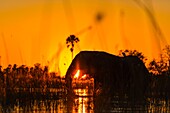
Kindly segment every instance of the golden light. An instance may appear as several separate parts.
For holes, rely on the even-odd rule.
[[[0,23],[0,32],[1,30],[0,39],[0,52],[1,60],[0,64],[4,67],[8,66],[8,64],[16,64],[20,65],[24,64],[29,66],[33,66],[36,63],[46,64],[49,60],[49,68],[50,72],[58,72],[63,78],[72,60],[71,54],[70,50],[66,46],[65,42],[67,37],[71,34],[78,34],[80,41],[77,45],[75,43],[74,56],[81,50],[92,50],[105,51],[116,55],[122,49],[128,49],[137,50],[143,53],[147,57],[148,61],[156,56],[157,53],[159,53],[156,46],[158,46],[155,40],[154,30],[152,24],[154,22],[150,22],[150,18],[145,10],[139,7],[132,1],[121,1],[108,0],[100,2],[96,0],[92,3],[91,0],[77,1],[76,0],[70,1],[71,7],[69,4],[65,4],[64,0],[59,1],[59,0],[44,2],[44,0],[39,0],[35,2],[31,1],[14,2],[9,2],[10,0],[1,0],[0,5],[0,16],[1,14]],[[163,2],[157,0],[153,1],[155,16],[156,19],[160,25],[160,27],[169,44],[170,42],[170,35],[169,28],[170,24],[169,19],[170,19],[169,12],[170,9],[168,5],[169,1]],[[104,19],[100,22],[96,22],[95,18],[96,13],[101,11],[105,15]],[[86,26],[92,26],[92,29],[86,29]],[[137,30],[136,26],[140,26]],[[60,18],[57,18],[59,14]]]
[[[84,79],[88,76],[85,74],[80,78]]]
[[[51,50],[51,54],[53,53],[49,59],[50,59],[49,64],[49,72],[57,72],[59,73],[61,77],[65,77],[65,75],[67,71],[67,70],[69,67],[72,61],[72,56],[70,55],[72,55],[69,48],[67,48],[65,44],[62,44],[61,48],[57,50],[56,54],[53,50]],[[77,45],[75,45],[74,54],[74,58],[76,55],[76,54],[80,52],[77,48]]]
[[[75,73],[74,78],[78,79],[76,78],[78,78],[80,74],[80,70],[77,70],[76,75]]]

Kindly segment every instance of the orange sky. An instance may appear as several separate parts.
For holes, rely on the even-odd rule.
[[[75,50],[75,54],[82,50],[101,50],[106,51],[110,53],[117,54],[118,50],[127,48],[130,49],[136,49],[143,52],[148,58],[156,57],[158,53],[156,39],[154,35],[151,23],[149,19],[144,10],[137,5],[133,0],[93,0],[93,2],[90,0],[38,0],[15,0],[15,2],[12,0],[6,0],[4,1],[0,1],[0,49],[1,63],[4,67],[9,63],[13,64],[16,63],[19,65],[24,64],[32,66],[34,64],[38,62],[44,65],[49,62],[52,70],[58,69],[58,64],[63,75],[70,64],[71,59],[71,55],[70,51],[66,47],[65,42],[66,38],[70,35],[78,32],[84,29],[89,26],[93,26],[91,30],[86,30],[82,33],[78,35],[80,40],[79,44],[76,44]],[[169,0],[154,0],[153,4],[156,18],[159,25],[168,43],[170,42],[169,38],[170,34],[169,30],[170,22],[168,22],[170,19],[170,9],[168,5],[170,2]],[[98,23],[95,22],[95,16],[97,12],[102,12],[106,16],[102,22]]]

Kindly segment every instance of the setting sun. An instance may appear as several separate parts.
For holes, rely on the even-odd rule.
[[[77,70],[76,75],[75,73],[74,78],[78,79],[80,75],[80,70]]]
[[[84,79],[88,76],[85,74],[80,78]]]

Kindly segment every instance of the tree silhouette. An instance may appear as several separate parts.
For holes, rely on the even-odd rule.
[[[125,49],[127,50],[120,50],[119,52],[119,56],[123,56],[122,55],[125,57],[126,56],[137,56],[141,61],[142,59],[143,63],[146,63],[147,59],[142,52],[140,52],[136,50],[129,50]]]
[[[74,35],[70,35],[66,40],[67,48],[71,47],[70,48],[70,50],[72,54],[72,60],[73,58],[73,54],[74,48],[74,44],[79,42],[79,38]]]
[[[158,61],[155,59],[152,60],[149,64],[148,68],[149,72],[153,74],[154,75],[161,75],[166,72],[167,72],[167,64],[161,57],[159,61]]]
[[[170,45],[166,45],[164,49],[163,48],[161,55],[160,53],[160,58],[156,60],[157,59],[153,59],[149,64],[149,68],[148,66],[149,71],[156,75],[161,75],[165,74],[166,75],[170,75]]]

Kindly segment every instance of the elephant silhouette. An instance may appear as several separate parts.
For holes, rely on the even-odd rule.
[[[149,73],[143,62],[136,56],[127,56],[121,57],[110,54],[105,52],[97,51],[81,51],[80,53],[76,55],[68,69],[66,75],[66,84],[68,89],[72,89],[71,83],[72,83],[73,76],[74,76],[78,69],[81,70],[81,77],[83,74],[87,74],[91,77],[94,78],[94,87],[96,90],[99,84],[102,88],[102,92],[106,94],[114,94],[112,95],[119,94],[129,95],[129,97],[133,97],[140,98],[144,96],[146,90],[148,85],[148,81]]]

